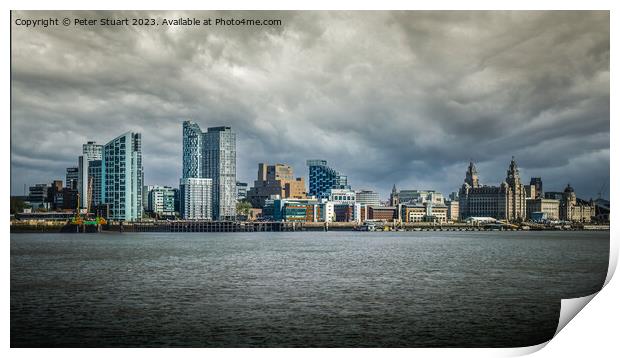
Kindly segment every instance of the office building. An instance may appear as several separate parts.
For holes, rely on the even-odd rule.
[[[559,205],[560,209],[559,215],[561,220],[568,221],[588,223],[592,221],[592,219],[596,214],[595,204],[592,200],[588,201],[577,198],[574,190],[569,183],[565,188]]]
[[[66,168],[66,179],[65,181],[66,187],[72,189],[77,190],[78,188],[79,172],[79,168],[77,167],[68,167],[70,168]]]
[[[212,209],[212,200],[211,196],[213,191],[212,185],[213,181],[209,178],[182,178],[180,181],[180,214],[183,219],[192,220],[210,220],[213,218]]]
[[[241,182],[237,181],[236,184],[236,193],[237,201],[243,201],[247,200],[248,184],[244,182]]]
[[[394,184],[390,197],[390,206],[396,206],[399,204],[423,204],[429,202],[435,205],[440,205],[444,203],[444,198],[442,193],[434,190],[401,190],[399,192]]]
[[[360,190],[355,193],[355,201],[361,205],[366,205],[379,206],[380,204],[379,194],[377,192],[370,190]]]
[[[445,205],[446,205],[448,211],[447,212],[447,217],[449,221],[456,222],[460,221],[460,217],[459,202],[457,197],[456,200],[452,200],[446,201]]]
[[[290,165],[277,163],[279,164],[269,165],[265,163],[258,163],[258,171],[257,180],[254,181],[254,186],[247,192],[248,200],[254,208],[263,208],[266,200],[275,195],[282,199],[306,199],[305,183],[303,178],[295,178],[293,169]]]
[[[407,223],[414,222],[427,222],[446,223],[448,220],[448,207],[443,204],[434,205],[431,201],[422,203],[406,204],[399,204],[400,220]]]
[[[524,191],[526,200],[533,199],[540,197],[536,191],[536,185],[530,184],[528,185],[524,185]]]
[[[308,195],[317,197],[318,198],[327,198],[327,189],[351,189],[346,176],[342,175],[334,169],[327,166],[327,161],[323,160],[308,160],[307,165],[309,168],[309,186]]]
[[[536,199],[544,197],[543,196],[543,185],[541,177],[532,177],[530,181],[530,185],[534,185],[535,189],[536,196],[535,197]]]
[[[175,191],[173,188],[166,186],[147,186],[148,190],[147,191],[147,205],[146,210],[152,213],[163,216],[173,216],[175,212]]]
[[[51,187],[49,184],[36,184],[29,187],[28,201],[33,208],[43,208],[50,209],[50,203],[48,199],[48,193]]]
[[[560,216],[560,201],[555,199],[536,198],[538,199],[530,199],[526,200],[526,204],[527,218],[534,221],[541,221],[541,219],[548,220],[558,220]]]
[[[126,132],[104,145],[101,165],[102,179],[101,199],[109,207],[109,219],[120,221],[134,221],[142,219],[143,209],[142,201],[143,177],[141,133]]]
[[[525,191],[520,179],[519,172],[516,162],[513,157],[510,163],[507,173],[506,179],[498,186],[494,186],[480,185],[478,177],[478,173],[473,163],[470,162],[465,178],[464,183],[459,192],[459,205],[461,220],[471,217],[490,217],[501,220],[516,221],[526,219]]]

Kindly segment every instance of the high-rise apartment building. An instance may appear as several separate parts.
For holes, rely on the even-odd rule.
[[[210,195],[211,206],[210,210],[211,218],[219,220],[234,220],[236,213],[237,192],[236,187],[236,136],[230,127],[212,127],[203,132],[197,124],[187,120],[183,124],[183,166],[182,179],[195,178],[210,178],[212,191]],[[181,197],[189,200],[195,196],[181,193]],[[187,184],[183,188],[191,188]]]
[[[211,195],[213,191],[212,186],[212,179],[208,178],[182,178],[180,181],[180,214],[183,219],[194,220],[212,220],[212,200]]]
[[[203,144],[204,148],[203,161],[203,177],[212,179],[213,183],[212,202],[212,209],[213,217],[219,220],[235,220],[236,216],[236,136],[230,127],[221,126],[208,128],[207,132],[203,133]]]
[[[142,200],[143,178],[141,133],[127,132],[112,140],[103,146],[102,165],[102,188],[101,195],[103,202],[109,205],[109,219],[123,221],[133,221],[142,219],[143,209]]]
[[[309,186],[308,195],[317,197],[318,198],[326,198],[328,189],[351,189],[350,185],[348,185],[347,177],[341,174],[337,171],[327,165],[327,161],[323,160],[307,160],[307,164],[309,168]]]
[[[82,153],[84,157],[85,156],[88,161],[101,160],[102,160],[103,145],[95,144],[97,143],[93,141],[89,141],[81,147],[83,147]]]

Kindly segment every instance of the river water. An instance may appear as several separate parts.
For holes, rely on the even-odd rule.
[[[11,347],[165,347],[170,346],[215,347],[507,347],[535,345],[551,339],[557,327],[561,299],[584,296],[600,290],[607,272],[609,248],[609,232],[384,232],[139,233],[63,234],[11,234]]]

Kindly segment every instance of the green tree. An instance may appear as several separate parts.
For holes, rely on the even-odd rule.
[[[236,206],[236,210],[238,215],[242,215],[248,217],[252,208],[252,206],[249,202],[244,200],[245,201],[241,201],[237,202]]]
[[[15,214],[18,213],[23,212],[24,209],[28,207],[22,199],[15,197],[11,197],[10,206],[10,210],[11,214]]]

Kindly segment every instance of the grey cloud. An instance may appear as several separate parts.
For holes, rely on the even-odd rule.
[[[511,155],[515,155],[526,181],[532,176],[542,176],[546,190],[560,190],[568,179],[581,197],[595,197],[602,184],[609,186],[609,12],[235,12],[13,12],[13,18],[29,16],[90,17],[234,17],[283,19],[282,27],[156,28],[69,28],[25,29],[12,24],[12,193],[19,194],[25,185],[64,177],[64,168],[75,163],[83,142],[90,139],[103,143],[130,129],[143,132],[146,183],[176,185],[181,171],[181,121],[192,118],[202,126],[231,125],[238,134],[238,178],[252,183],[258,162],[286,162],[294,165],[297,175],[306,177],[305,159],[323,158],[346,175],[354,187],[377,189],[385,198],[393,183],[412,188],[433,188],[449,193],[460,186],[469,158],[477,160],[484,183],[494,184],[502,180]]]

